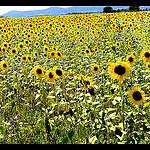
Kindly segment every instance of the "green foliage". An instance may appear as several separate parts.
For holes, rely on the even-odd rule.
[[[0,53],[1,60],[9,61],[9,70],[0,70],[0,136],[1,144],[150,144],[149,140],[150,130],[149,93],[150,89],[149,78],[149,70],[139,54],[144,49],[149,50],[149,18],[147,13],[127,13],[103,14],[89,14],[61,16],[53,16],[29,18],[2,18],[3,30],[0,31],[1,38],[1,47],[4,42],[13,44],[8,48],[6,53]],[[110,62],[115,62],[119,60],[126,61],[126,56],[136,51],[136,62],[131,67],[131,74],[120,85],[117,80],[111,80],[110,75],[107,69]],[[41,65],[44,71],[57,66],[64,70],[64,79],[57,79],[51,83],[47,82],[45,76],[40,78],[35,77],[32,70],[37,65]],[[145,92],[146,99],[146,103],[139,107],[130,103],[128,99],[128,90],[137,85]],[[43,44],[43,39],[47,39],[47,43],[51,52],[54,47],[62,53],[62,60],[55,57],[51,57],[47,52],[44,56],[43,48],[45,44]],[[25,54],[30,54],[33,58],[32,63],[17,60],[17,56],[20,57]],[[19,50],[17,42],[23,42],[26,40],[31,40],[30,44],[25,46],[24,50]],[[99,72],[95,73],[91,71],[91,64],[98,64],[100,68]],[[19,52],[16,57],[10,53],[11,47],[16,47]],[[93,85],[95,95],[91,95],[85,86]],[[33,30],[32,38],[20,35],[24,33],[26,35]],[[33,51],[40,53],[38,58],[33,57]],[[79,74],[84,75],[84,80],[78,81]],[[35,40],[39,42],[41,46],[37,47],[34,44]],[[89,49],[92,52],[89,54],[85,54],[85,49]],[[62,35],[58,32],[61,30],[65,31]],[[71,71],[73,75],[70,77],[67,76]],[[75,34],[77,30],[81,33],[79,35]],[[120,46],[116,46],[116,42],[120,42]],[[133,41],[131,45],[128,44],[129,40]],[[29,47],[33,48],[31,52],[28,51]],[[67,38],[71,35],[71,41]],[[62,24],[66,25],[63,30]],[[82,42],[78,41],[84,37]],[[51,44],[54,39],[55,44]],[[97,51],[94,50],[97,46]],[[87,81],[88,78],[92,81]],[[133,27],[127,28],[131,25]],[[5,34],[4,38],[1,37]],[[19,32],[19,36],[16,35]]]

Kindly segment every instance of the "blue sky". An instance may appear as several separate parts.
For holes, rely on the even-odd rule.
[[[0,6],[0,15],[2,15],[10,11],[15,10],[21,11],[36,10],[45,9],[53,6]],[[70,6],[57,6],[60,7],[65,8],[68,7],[72,7]]]
[[[10,11],[14,10],[23,11],[34,10],[47,9],[45,8],[54,7],[52,6],[0,6],[0,15],[2,15]],[[56,6],[59,7],[66,8],[69,7],[73,7],[71,6]],[[142,9],[143,7],[144,6],[139,7]],[[150,7],[148,6],[147,6],[145,7]]]

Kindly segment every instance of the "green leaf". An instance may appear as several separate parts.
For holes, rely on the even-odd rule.
[[[97,138],[96,136],[92,136],[94,137],[89,137],[89,142],[90,144],[94,144],[96,142]]]
[[[63,144],[67,144],[68,142],[68,137],[63,137]]]
[[[56,98],[54,97],[56,96],[47,96],[47,98],[52,99]]]
[[[110,113],[109,118],[114,119],[116,115],[116,112],[115,112],[111,114]]]
[[[149,106],[149,102],[148,102],[144,104],[144,108],[148,107]]]
[[[68,131],[68,136],[70,140],[71,140],[74,134],[74,130],[72,129]]]
[[[42,94],[37,94],[35,100],[37,100],[41,95]]]
[[[37,102],[36,106],[42,103],[41,102],[40,100],[39,102]]]
[[[116,105],[116,103],[117,103],[115,99],[112,101],[113,106],[114,105]]]
[[[113,108],[107,108],[108,112],[115,111],[117,109]]]
[[[121,97],[115,97],[115,100],[120,101],[121,101]]]
[[[121,137],[123,133],[122,133],[120,129],[116,127],[115,131],[115,135],[119,135]]]

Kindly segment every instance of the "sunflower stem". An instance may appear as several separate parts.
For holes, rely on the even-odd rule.
[[[141,105],[138,106],[138,111],[137,120],[138,122],[138,119],[141,120],[140,114],[141,110],[140,107],[141,109]],[[139,130],[138,128],[139,131],[138,132],[140,133],[140,123],[139,126]]]
[[[123,128],[123,132],[124,130],[124,119],[125,121],[124,114],[124,100],[122,92],[122,83],[120,81],[120,94],[122,101],[122,116]]]

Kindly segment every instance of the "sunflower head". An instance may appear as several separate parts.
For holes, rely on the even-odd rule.
[[[47,81],[52,82],[56,79],[56,75],[54,71],[50,69],[48,70],[47,70],[45,75],[47,80]]]
[[[18,55],[17,60],[20,61],[20,57]]]
[[[36,77],[40,77],[44,76],[43,68],[40,66],[35,66],[37,67],[33,68],[33,71]]]
[[[34,44],[37,48],[40,44],[39,42],[35,42]]]
[[[84,79],[84,75],[82,74],[78,74],[78,77],[79,81],[83,80]]]
[[[115,63],[110,63],[110,66],[108,68],[108,72],[112,73],[111,74],[111,76],[110,77],[114,80],[117,78],[119,81],[120,82],[124,80],[130,73],[130,69],[131,69],[129,65],[125,62],[121,62],[119,61]]]
[[[44,46],[43,50],[44,52],[48,52],[49,51],[49,47],[48,46]]]
[[[85,77],[87,78],[83,77],[85,78],[79,82],[82,82],[82,87],[83,89],[87,89],[88,86],[91,85],[92,81],[90,78],[91,77]]]
[[[22,55],[22,59],[23,61],[27,61],[27,55]]]
[[[8,62],[6,61],[2,61],[0,64],[1,69],[4,70],[8,70]]]
[[[147,63],[146,66],[147,69],[150,69],[150,63]]]
[[[74,75],[73,74],[72,72],[69,72],[67,76],[70,78]]]
[[[131,65],[135,63],[136,61],[135,56],[133,55],[128,55],[126,59],[126,62],[130,64]]]
[[[52,51],[48,54],[52,57],[55,57],[55,53],[57,52],[54,51]]]
[[[38,58],[38,53],[37,52],[33,52],[33,56],[36,58]]]
[[[120,42],[117,41],[115,44],[116,47],[119,47],[120,46]]]
[[[131,54],[135,56],[136,56],[136,52],[134,50]]]
[[[87,90],[87,92],[91,94],[93,97],[95,95],[94,90],[94,86],[92,85],[88,85]]]
[[[141,58],[142,58],[144,62],[150,61],[150,50],[142,50],[141,54]]]
[[[91,51],[88,49],[86,49],[85,52],[85,54],[90,54]]]
[[[32,58],[28,53],[27,58],[28,63],[29,62],[32,62]]]
[[[24,47],[23,41],[22,43],[21,41],[18,45],[18,48],[22,50]]]
[[[146,100],[144,93],[141,89],[142,88],[135,86],[137,87],[130,89],[132,90],[127,91],[130,93],[128,94],[130,102],[134,104],[134,105],[138,105],[138,106],[142,105],[142,102],[143,104]]]
[[[57,67],[53,67],[53,69],[55,73],[57,78],[62,79],[60,78],[64,78],[64,74],[63,70]]]
[[[8,46],[9,46],[7,42],[4,42],[2,45],[3,47],[8,48]]]
[[[17,48],[12,48],[11,51],[12,56],[13,55],[17,55],[18,53],[18,52]]]
[[[62,58],[62,54],[58,51],[57,50],[55,54],[57,55],[55,55],[57,59],[61,59]]]
[[[94,63],[91,67],[91,71],[94,73],[100,72],[99,71],[99,65],[95,64]]]
[[[6,53],[6,49],[3,45],[1,48],[1,53],[5,54]]]
[[[96,52],[98,51],[98,47],[96,45],[94,48],[95,53]]]

